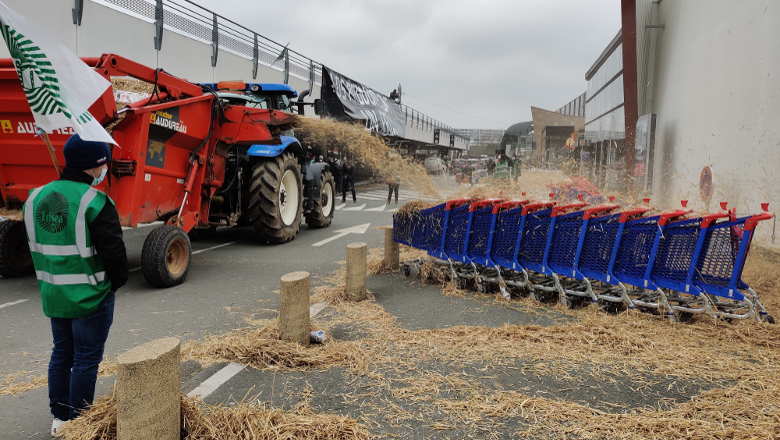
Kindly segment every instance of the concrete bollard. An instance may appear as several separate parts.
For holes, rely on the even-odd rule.
[[[367,270],[367,244],[363,242],[349,243],[347,247],[346,280],[346,294],[347,298],[353,301],[361,301],[367,298],[367,286],[366,282]]]
[[[178,338],[169,337],[151,341],[131,349],[118,357],[116,395],[117,393],[117,440],[178,440],[181,434],[180,429],[180,342]]]
[[[310,273],[303,271],[299,271],[282,275],[281,280],[281,296],[279,320],[279,334],[281,340],[296,342],[305,346],[309,346],[310,320]]]
[[[393,240],[393,226],[386,226],[385,229],[384,254],[384,262],[394,271],[400,270],[399,244]]]

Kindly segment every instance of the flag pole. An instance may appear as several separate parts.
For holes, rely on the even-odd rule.
[[[54,149],[50,141],[47,133],[43,130],[41,130],[41,136],[46,144],[57,174],[58,178],[61,176],[61,172],[60,167],[57,160]]]

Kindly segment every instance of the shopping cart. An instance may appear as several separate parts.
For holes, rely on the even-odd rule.
[[[425,250],[430,254],[437,249],[437,242],[440,246],[442,230],[445,226],[446,203],[418,211],[402,211],[393,215],[393,233],[395,241],[414,248]],[[403,261],[403,269],[406,276],[410,275],[413,268],[419,269],[424,263],[424,259],[412,259]]]
[[[583,299],[589,298],[594,303],[599,301],[587,277],[578,270],[577,263],[582,253],[587,231],[590,223],[598,218],[620,207],[618,204],[610,203],[587,209],[583,211],[578,211],[559,216],[555,220],[555,225],[551,233],[551,243],[547,265],[555,274],[565,277],[559,281],[569,302],[574,298]]]

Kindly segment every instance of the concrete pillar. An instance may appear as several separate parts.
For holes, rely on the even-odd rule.
[[[151,341],[131,349],[118,357],[117,380],[116,392],[117,396],[117,440],[178,440],[180,436],[180,342],[178,338],[169,337]]]
[[[346,280],[346,294],[347,298],[353,301],[361,301],[367,298],[366,275],[367,277],[367,244],[363,242],[349,243],[347,247]]]
[[[309,272],[299,271],[286,274],[281,277],[281,296],[279,320],[279,332],[281,340],[296,342],[305,346],[309,346],[310,320],[310,289]]]
[[[393,226],[386,226],[385,231],[384,256],[384,261],[392,270],[396,271],[400,269],[399,244],[393,240]]]

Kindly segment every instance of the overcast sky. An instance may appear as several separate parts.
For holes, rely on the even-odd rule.
[[[193,0],[199,4],[282,44],[290,43],[290,48],[387,95],[400,83],[403,87],[405,104],[455,128],[504,128],[517,122],[531,120],[530,106],[556,110],[586,90],[585,73],[620,29],[620,0],[276,0]]]

